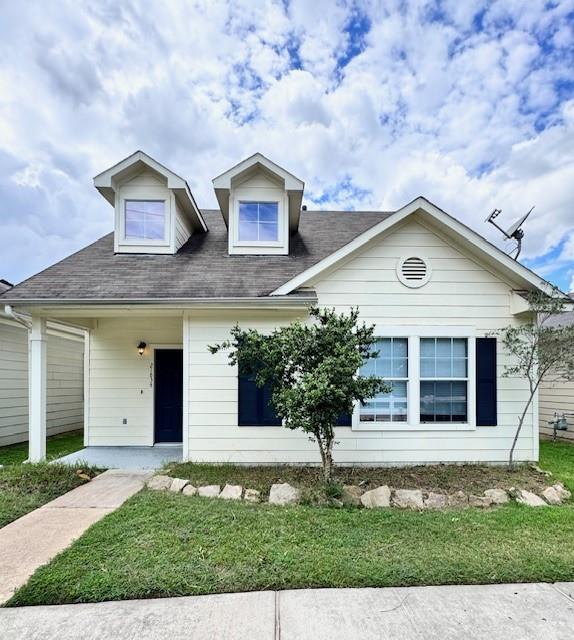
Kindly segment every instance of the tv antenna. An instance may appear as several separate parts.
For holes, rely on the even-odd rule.
[[[494,209],[491,214],[487,217],[486,222],[490,223],[498,229],[503,235],[506,240],[515,240],[517,244],[516,247],[508,254],[511,255],[513,251],[517,251],[513,260],[517,260],[520,254],[522,246],[522,240],[524,236],[524,232],[522,226],[535,207],[533,206],[526,214],[517,220],[506,230],[505,230],[494,221],[501,214],[502,210],[500,209]]]

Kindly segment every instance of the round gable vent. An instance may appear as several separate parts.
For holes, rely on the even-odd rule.
[[[397,274],[400,281],[405,285],[412,288],[417,288],[422,286],[429,281],[431,274],[431,268],[428,260],[419,256],[408,256],[400,259],[397,266]]]

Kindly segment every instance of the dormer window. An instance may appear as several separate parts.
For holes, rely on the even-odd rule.
[[[289,239],[298,229],[304,186],[303,182],[258,152],[216,178],[213,182],[217,199],[228,231],[228,246],[229,254],[256,255],[289,255]]]
[[[274,243],[279,241],[279,202],[274,202],[239,201],[239,214],[238,237],[239,242],[247,242]]]
[[[189,239],[192,234],[207,232],[207,227],[185,180],[141,151],[138,151],[94,178],[94,184],[102,196],[114,206],[115,214],[114,253],[171,254],[175,254]]]
[[[165,200],[125,200],[125,239],[131,241],[164,241],[166,236],[166,229]]]

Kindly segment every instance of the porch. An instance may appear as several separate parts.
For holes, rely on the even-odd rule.
[[[137,470],[154,470],[162,467],[167,462],[181,462],[183,458],[183,445],[170,445],[168,446],[154,446],[150,447],[140,446],[90,446],[58,459],[54,462],[66,464],[84,464],[101,468],[112,469]]]

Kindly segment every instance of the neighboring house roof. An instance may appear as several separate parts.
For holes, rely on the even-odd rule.
[[[227,230],[219,210],[201,210],[209,229],[207,233],[194,234],[175,255],[114,254],[113,232],[92,244],[16,286],[0,298],[1,302],[131,301],[157,301],[173,299],[259,297],[268,295],[281,285],[325,258],[389,216],[390,212],[332,212],[302,211],[298,233],[290,238],[290,255],[229,255]]]
[[[0,279],[0,294],[10,289],[14,286],[13,284],[4,279]]]
[[[566,312],[559,314],[554,315],[548,318],[545,323],[546,326],[554,327],[563,326],[570,326],[574,325],[574,311],[566,311]],[[574,293],[572,292],[567,295],[572,299],[574,301]]]

